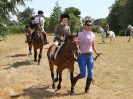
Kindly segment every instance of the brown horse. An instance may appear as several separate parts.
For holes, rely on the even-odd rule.
[[[62,71],[67,68],[70,70],[70,74],[71,86],[71,93],[73,93],[73,80],[74,64],[75,61],[73,53],[77,51],[77,44],[78,44],[76,40],[75,42],[75,37],[71,36],[68,36],[68,37],[64,44],[60,50],[55,60],[53,60],[50,56],[50,55],[53,45],[50,46],[48,50],[47,55],[49,63],[51,73],[51,77],[53,82],[52,87],[54,90],[55,86],[55,81],[56,83],[59,79],[59,83],[57,87],[58,90],[61,89],[62,75]],[[54,65],[56,65],[57,66],[56,75],[57,76],[54,80]]]
[[[28,43],[29,51],[29,55],[32,55],[32,46],[31,37],[32,31],[29,27],[25,27],[26,34],[26,38],[25,42]]]
[[[39,63],[36,64],[39,65],[40,63],[40,59],[41,61],[42,55],[43,45],[45,44],[44,39],[43,35],[44,37],[44,35],[41,28],[40,28],[39,24],[36,24],[35,27],[35,29],[33,33],[34,34],[32,40],[33,45],[34,49],[34,61]],[[40,50],[39,54],[37,53],[37,49],[41,49]],[[38,61],[37,58],[37,54],[38,56]],[[46,38],[45,39],[46,41]]]

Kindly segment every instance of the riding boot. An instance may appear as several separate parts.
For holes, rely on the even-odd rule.
[[[45,34],[43,36],[44,38],[44,42],[47,44],[49,44],[47,37],[46,32],[42,33]]]
[[[80,78],[80,74],[77,75],[77,76],[73,78],[73,88],[76,84],[76,83]]]
[[[85,90],[85,93],[89,93],[88,92],[92,79],[91,79],[87,77]]]

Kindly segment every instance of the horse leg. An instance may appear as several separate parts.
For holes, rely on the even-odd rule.
[[[71,87],[71,94],[75,93],[74,92],[73,79],[73,75],[74,69],[70,70],[70,75]]]
[[[128,42],[130,42],[130,40],[132,36],[131,32],[130,35]]]
[[[112,37],[110,37],[110,45],[112,41]]]
[[[105,43],[105,36],[106,35],[102,34],[102,43]]]
[[[28,44],[29,48],[29,55],[32,55],[32,45],[30,44]]]
[[[34,48],[34,61],[37,62],[37,49]]]
[[[41,47],[40,50],[38,57],[38,65],[40,65],[40,61],[42,57],[42,51],[43,47]]]
[[[58,77],[59,73],[58,74],[58,69],[57,67],[56,74],[56,78],[54,80],[56,83],[58,81]]]
[[[49,60],[49,64],[51,73],[52,82],[53,80],[52,88],[55,89],[55,85],[54,76],[54,67],[53,62],[52,64]]]
[[[62,70],[60,70],[59,73],[59,83],[57,87],[57,90],[61,89],[62,76]]]

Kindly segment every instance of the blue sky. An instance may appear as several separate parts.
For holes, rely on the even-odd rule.
[[[109,13],[109,9],[107,8],[111,7],[111,5],[116,1],[114,0],[34,0],[30,1],[27,1],[26,3],[26,7],[34,8],[35,13],[37,13],[38,10],[43,10],[46,17],[49,17],[53,10],[53,9],[55,6],[56,1],[58,1],[60,6],[61,6],[62,10],[63,12],[65,8],[70,7],[74,7],[78,8],[81,12],[81,17],[90,16],[93,18],[97,19],[98,18],[103,18],[107,17]],[[19,7],[19,11],[20,9],[21,11],[25,8]]]

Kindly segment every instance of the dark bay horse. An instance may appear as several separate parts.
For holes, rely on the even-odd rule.
[[[26,25],[25,29],[26,33],[26,38],[25,42],[28,43],[29,51],[29,55],[32,55],[32,45],[31,38],[32,30],[28,27]]]
[[[33,36],[32,41],[34,49],[34,61],[39,63],[36,64],[39,65],[40,63],[40,59],[41,61],[42,55],[43,45],[45,44],[44,39],[43,35],[44,37],[44,35],[42,31],[42,29],[41,29],[39,24],[36,24],[35,26],[35,30],[33,32],[34,35]],[[37,49],[41,50],[39,51],[39,55],[37,52]],[[37,57],[38,55],[38,60],[37,61]],[[45,39],[46,41],[46,38]]]
[[[61,49],[60,50],[55,60],[53,60],[50,56],[50,55],[53,45],[50,46],[47,52],[47,55],[49,63],[51,73],[51,77],[53,82],[52,87],[54,90],[55,86],[55,81],[56,83],[59,79],[59,83],[57,87],[58,90],[61,89],[62,75],[62,71],[67,68],[70,70],[70,74],[71,88],[71,93],[73,93],[73,78],[74,66],[75,58],[74,60],[74,55],[73,53],[77,51],[77,43],[78,45],[77,41],[76,41],[74,36],[68,36],[68,37],[65,42]],[[57,66],[56,75],[57,76],[54,80],[54,65],[56,65]]]

